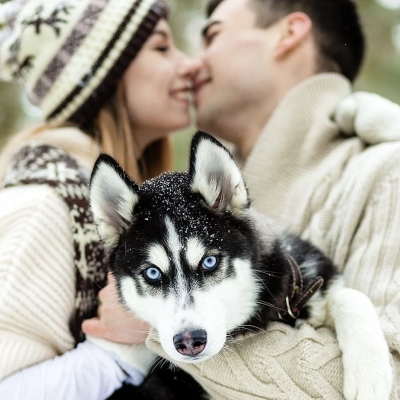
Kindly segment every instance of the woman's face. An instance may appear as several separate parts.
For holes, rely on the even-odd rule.
[[[190,124],[190,117],[189,108],[191,101],[192,80],[199,69],[199,62],[190,59],[175,47],[170,29],[165,20],[160,20],[156,26],[153,33],[146,42],[126,72],[123,78],[126,92],[129,115],[133,126],[138,135],[145,135],[146,138],[138,137],[139,141],[146,141],[150,142],[164,136],[174,130],[180,129]]]

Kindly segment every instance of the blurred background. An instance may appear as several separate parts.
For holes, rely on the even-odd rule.
[[[375,92],[400,104],[400,0],[356,0],[362,16],[368,43],[368,52],[362,73],[356,83],[354,89]],[[195,54],[201,45],[199,32],[205,21],[204,14],[206,0],[167,0],[171,7],[171,24],[178,46],[189,54]],[[29,104],[19,87],[14,84],[0,83],[0,147],[10,134],[20,129],[27,124],[35,123],[41,117],[36,109]],[[175,169],[186,169],[188,146],[191,134],[197,130],[194,126],[174,136],[175,158]]]

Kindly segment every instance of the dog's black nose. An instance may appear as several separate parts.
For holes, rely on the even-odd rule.
[[[191,331],[184,332],[180,334],[175,335],[173,339],[174,345],[177,351],[181,354],[187,356],[191,356],[193,357],[201,353],[204,349],[206,345],[207,341],[207,332],[204,330],[197,330]]]

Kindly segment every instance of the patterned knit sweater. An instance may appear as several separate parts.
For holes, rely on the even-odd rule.
[[[75,204],[76,210],[71,213],[58,188],[47,184],[33,184],[21,185],[21,181],[29,182],[33,174],[29,174],[29,168],[39,168],[37,174],[44,173],[40,166],[31,167],[22,165],[20,169],[12,169],[7,176],[8,185],[17,185],[0,190],[0,380],[16,371],[64,353],[73,348],[80,338],[73,334],[71,329],[76,313],[77,307],[86,306],[84,298],[77,296],[78,270],[89,272],[84,265],[81,270],[74,245],[82,246],[80,253],[82,260],[89,254],[85,246],[86,241],[97,240],[97,233],[92,230],[79,233],[79,226],[85,226],[83,221],[72,230],[71,216],[87,218],[81,213],[79,202]],[[50,142],[55,144],[74,157],[87,168],[85,172],[88,178],[90,169],[99,153],[99,149],[88,136],[75,129],[68,128],[45,132],[35,136],[36,144]],[[50,174],[65,183],[74,178],[76,170],[70,169],[66,158],[57,165],[48,163],[44,178],[48,181]],[[34,157],[33,161],[45,164],[48,160],[38,158],[33,151],[27,150]],[[82,191],[69,185],[63,188],[74,190],[73,197]],[[79,332],[81,317],[74,324]],[[23,162],[29,163],[29,157],[24,157]],[[82,239],[74,242],[77,235]],[[101,272],[105,279],[105,269]],[[45,157],[52,157],[48,152]]]
[[[350,91],[350,84],[338,74],[320,74],[301,83],[288,94],[272,115],[248,159],[244,161],[243,168],[254,207],[269,216],[279,225],[310,240],[332,258],[344,275],[348,285],[367,294],[376,306],[386,338],[392,352],[395,372],[395,381],[392,400],[400,394],[400,192],[400,126],[397,141],[387,142],[377,135],[367,142],[362,136],[344,137],[331,118],[338,104]],[[341,354],[333,332],[325,328],[315,330],[306,324],[297,330],[279,323],[273,323],[265,333],[245,338],[211,360],[195,365],[179,365],[197,379],[214,399],[225,400],[285,399],[290,400],[322,399],[327,400],[342,399],[343,373]],[[166,356],[156,339],[148,338],[148,345],[152,350]]]

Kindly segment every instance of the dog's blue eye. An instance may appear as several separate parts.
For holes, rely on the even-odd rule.
[[[154,267],[150,267],[145,270],[144,273],[145,278],[150,282],[153,283],[160,281],[162,276],[161,272],[158,268]]]
[[[202,262],[202,268],[205,270],[210,271],[214,269],[217,265],[217,257],[213,256],[209,256],[205,258],[204,258]]]

